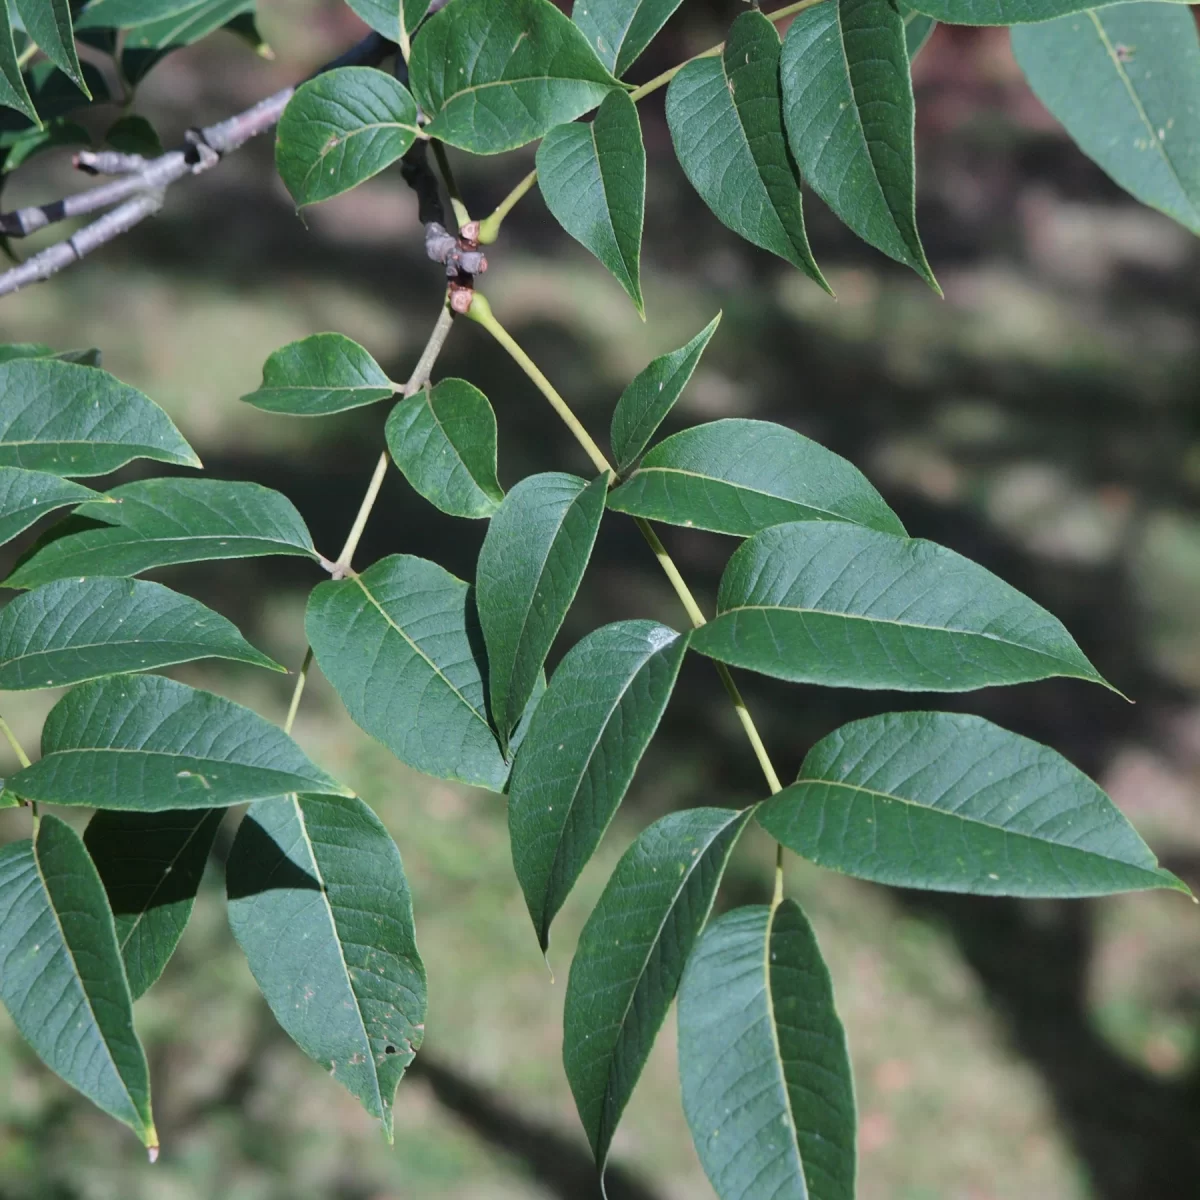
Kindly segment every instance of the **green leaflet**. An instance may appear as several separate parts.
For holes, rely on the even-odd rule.
[[[239,704],[158,676],[120,676],[85,683],[67,694],[50,712],[42,732],[42,759],[6,780],[7,787],[25,799],[63,805],[141,812],[222,807],[302,789],[316,793],[347,796],[354,794],[313,764],[282,730]]]
[[[359,799],[300,795],[260,801],[250,809],[240,828],[226,869],[230,923],[254,975],[276,1018],[303,1050],[360,1100],[369,1114],[380,1119],[391,1141],[394,1092],[423,1039],[426,1007],[425,970],[416,945],[411,899],[398,850],[377,816]]]
[[[190,45],[229,23],[237,17],[254,11],[257,0],[199,0],[188,7],[161,19],[138,25],[129,31],[124,44],[125,53],[162,50]]]
[[[132,114],[120,118],[111,125],[104,134],[104,140],[107,145],[126,153],[137,153],[147,157],[154,157],[163,153],[164,149],[158,134],[154,127],[147,119],[136,114]]]
[[[433,119],[426,129],[428,135],[477,154],[492,154],[519,147],[548,133],[554,126],[570,121],[598,105],[617,82],[592,51],[584,35],[548,0],[507,0],[500,6],[493,0],[455,0],[429,19],[414,44],[410,65],[411,84],[422,110]]]
[[[162,974],[187,924],[224,809],[170,811],[150,814],[131,812],[97,812],[87,826],[83,840],[104,886],[113,915],[117,940],[133,1000],[139,999]]]
[[[608,95],[590,123],[573,123],[557,126],[548,133],[536,153],[538,183],[549,210],[566,231],[599,259],[629,295],[644,320],[645,314],[640,282],[640,259],[645,205],[646,159],[637,107],[625,92],[613,91]]]
[[[38,821],[34,840],[15,841],[0,849],[0,995],[17,1028],[49,1068],[104,1111],[131,1127],[148,1148],[159,1144],[151,1113],[149,1076],[145,1056],[134,1029],[131,1000],[104,887],[80,839],[69,826],[50,814]]]
[[[321,333],[289,344],[274,352],[264,363],[262,385],[255,391],[242,397],[243,401],[263,410],[298,416],[322,416],[358,407],[391,397],[396,389],[371,355],[354,341],[338,333]]]
[[[16,110],[36,124],[40,122],[20,67],[7,4],[8,0],[0,0],[0,107],[8,107]]]
[[[914,11],[901,9],[905,31],[906,47],[910,62],[914,60],[927,43],[933,32],[937,23],[934,19],[924,14]]]
[[[16,343],[0,345],[0,365],[17,359],[50,357],[54,353],[51,347],[37,343]]]
[[[76,30],[95,29],[125,29],[169,17],[196,6],[196,0],[90,0],[77,14],[75,24]]]
[[[276,144],[276,168],[298,207],[322,201],[350,190],[401,158],[410,149],[418,133],[416,104],[406,88],[389,73],[366,67],[344,67],[322,73],[298,88],[279,122]]]
[[[59,508],[99,498],[97,493],[81,485],[46,472],[30,471],[14,467],[0,466],[0,545],[8,542],[43,516]]]
[[[163,410],[139,392],[99,369],[49,358],[17,359],[0,365],[0,465],[20,467],[70,477],[108,474],[138,457],[195,468],[202,465]]]
[[[471,588],[439,566],[422,559],[397,555],[382,560],[355,577],[320,584],[310,596],[305,629],[317,661],[355,722],[405,763],[425,773],[501,792],[510,774],[487,715],[483,646]]]
[[[955,691],[1062,676],[1106,684],[1056,617],[979,565],[933,542],[903,538],[845,523],[803,522],[774,526],[746,542],[734,553],[720,583],[717,618],[692,636],[693,649],[727,663],[791,681],[877,689]]]
[[[284,668],[251,646],[232,623],[195,600],[156,583],[116,578],[72,578],[57,581],[15,598],[0,613],[0,689],[10,691],[65,686],[108,675],[142,671],[210,657],[243,662],[282,672]]]
[[[1118,4],[1011,30],[1012,49],[1034,92],[1085,153],[1134,196],[1200,234],[1200,44],[1192,9],[1161,3]]]
[[[800,520],[834,520],[854,523],[902,536],[906,530],[870,482],[849,461],[782,425],[747,419],[726,419],[686,429],[651,448],[627,482],[609,494],[608,506],[614,510],[684,526],[745,536],[781,523]]]
[[[14,140],[7,150],[2,169],[3,175],[13,171],[32,158],[47,151],[64,146],[90,146],[91,138],[87,130],[75,123],[60,118],[52,121],[46,121],[41,128],[32,127]]]
[[[611,623],[585,637],[564,656],[530,721],[527,735],[515,759],[509,789],[509,827],[514,866],[543,952],[548,949],[550,924],[600,842],[628,788],[638,764],[656,730],[674,686],[687,647],[687,637],[651,620]]]
[[[510,491],[488,527],[477,564],[477,606],[488,655],[491,715],[503,749],[508,750],[510,735],[526,709],[549,650],[573,600],[587,564],[602,517],[609,477],[606,473],[589,483],[570,474],[550,473],[526,477]]]
[[[781,113],[779,36],[770,21],[756,10],[739,15],[731,29],[722,57],[698,58],[686,64],[668,86],[666,113],[677,157],[698,194],[721,221],[744,238],[794,264],[827,291],[831,291],[811,254],[802,214],[800,180],[788,150]]]
[[[915,219],[914,106],[904,22],[891,0],[831,0],[799,13],[788,30],[782,52],[783,107],[790,145],[802,176],[851,230],[884,253],[913,269],[941,294],[921,247]]]
[[[669,18],[680,5],[683,0],[575,0],[571,17],[604,65],[618,77],[623,76],[650,43]]]
[[[8,0],[21,18],[28,36],[36,43],[43,53],[81,89],[87,98],[91,97],[76,51],[72,27],[70,0]]]
[[[410,38],[428,10],[430,0],[347,0],[348,5],[365,23],[388,39],[400,43]]]
[[[491,517],[505,497],[497,478],[497,422],[490,404],[482,392],[462,379],[447,379],[400,402],[391,412],[386,425],[387,442],[392,457],[413,488],[434,506],[448,514],[468,518]]]
[[[565,999],[563,1060],[581,1120],[602,1173],[612,1138],[675,995],[687,958],[708,916],[728,860],[751,812],[697,807],[663,817],[641,833],[620,860],[582,932],[571,967]]]
[[[776,908],[743,907],[724,914],[705,930],[685,969],[679,993],[678,1050],[683,1104],[700,1160],[720,1200],[854,1200],[856,1164],[854,1090],[844,1031],[835,1008],[831,981],[812,930],[798,905],[788,898]]]
[[[965,25],[1013,25],[1048,21],[1067,14],[1103,7],[1114,0],[1046,0],[918,0],[919,10],[945,23]],[[1172,0],[1185,4],[1188,0]]]
[[[634,378],[624,391],[615,408],[611,423],[610,440],[618,471],[624,473],[642,453],[688,383],[707,345],[719,324],[723,314],[719,314],[694,338],[682,348],[656,358]]]
[[[1158,868],[1156,858],[1105,793],[1057,752],[972,715],[922,712],[890,714],[848,724],[821,741],[808,753],[796,782],[758,808],[758,820],[774,838],[816,863],[858,877],[904,887],[1021,897],[1081,897],[1160,887],[1187,888],[1171,874]]]
[[[89,502],[76,509],[76,517],[106,522],[105,526],[62,535],[47,542],[21,563],[3,586],[28,589],[63,577],[96,575],[115,576],[134,575],[155,567],[202,561],[278,555],[316,557],[309,533],[295,507],[280,493],[253,483],[183,478],[155,478],[118,487],[107,493],[107,502]]]

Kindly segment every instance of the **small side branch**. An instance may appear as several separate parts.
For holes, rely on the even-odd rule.
[[[290,86],[259,102],[243,112],[209,126],[188,131],[184,146],[151,159],[108,153],[80,153],[75,163],[84,172],[119,176],[109,182],[67,198],[0,214],[0,236],[24,237],[57,222],[107,209],[113,210],[70,237],[0,276],[0,296],[11,294],[30,283],[42,281],[129,230],[161,208],[167,187],[185,177],[205,172],[219,163],[223,156],[276,125],[296,89]],[[373,33],[316,73],[348,65],[376,65],[396,49],[393,43]]]

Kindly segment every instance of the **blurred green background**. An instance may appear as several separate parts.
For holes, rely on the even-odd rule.
[[[809,229],[837,303],[793,270],[738,241],[707,213],[675,166],[658,96],[642,106],[650,168],[644,271],[649,322],[643,326],[615,282],[552,222],[535,192],[510,217],[483,283],[495,310],[598,433],[626,381],[653,356],[684,343],[720,309],[725,318],[671,426],[736,414],[776,419],[824,442],[865,468],[911,529],[979,559],[1062,617],[1100,670],[1137,703],[1067,680],[944,698],[853,694],[743,681],[783,775],[795,771],[808,745],[847,719],[897,707],[962,708],[1053,744],[1105,786],[1171,869],[1200,889],[1200,247],[1184,230],[1126,198],[1067,142],[1021,83],[1002,32],[939,29],[917,63],[919,218],[947,300],[857,242],[813,199]],[[134,1140],[48,1075],[0,1013],[0,1200],[498,1200],[599,1195],[560,1064],[561,1003],[573,941],[615,861],[637,830],[672,807],[756,800],[762,783],[710,666],[691,661],[620,816],[557,925],[549,980],[509,864],[503,799],[416,776],[355,728],[319,677],[305,696],[296,734],[307,750],[372,802],[398,841],[410,878],[431,993],[426,1045],[396,1101],[396,1146],[274,1026],[225,925],[220,867],[236,825],[225,824],[192,923],[170,968],[137,1011],[151,1059],[163,1159],[151,1170]],[[1200,914],[1177,895],[1151,894],[1069,905],[923,896],[848,881],[791,860],[787,885],[811,914],[830,962],[853,1049],[861,1111],[861,1200],[1150,1200],[1200,1195]],[[313,332],[338,329],[363,343],[396,379],[406,377],[435,317],[442,281],[423,256],[415,203],[395,171],[296,218],[262,140],[172,191],[161,216],[52,282],[0,302],[0,338],[102,348],[106,367],[165,406],[216,477],[255,479],[292,497],[328,556],[342,543],[381,443],[387,405],[313,423],[270,416],[241,404],[271,350]],[[226,116],[300,76],[362,34],[356,19],[334,0],[260,0],[261,28],[277,55],[268,63],[225,33],[173,57],[146,81],[137,104],[172,145],[188,126]],[[667,1025],[615,1143],[611,1200],[680,1200],[711,1195],[688,1139],[675,1085],[673,1028]],[[530,385],[473,325],[454,329],[438,374],[467,376],[490,396],[500,421],[502,483],[542,469],[587,470],[582,456]],[[277,660],[300,662],[304,597],[317,577],[297,560],[259,560],[160,573],[223,612]],[[681,617],[630,521],[609,520],[556,654],[598,623],[631,616]],[[359,564],[396,551],[427,555],[470,577],[483,529],[429,510],[393,471],[359,552]],[[644,79],[721,38],[738,0],[689,0],[634,73]],[[198,665],[175,673],[282,719],[290,680]],[[531,165],[531,151],[456,166],[471,211],[483,216]],[[733,540],[671,529],[663,534],[708,607]],[[5,207],[47,199],[80,186],[61,155],[38,159],[5,187]],[[718,903],[754,902],[769,894],[771,846],[747,836]],[[54,694],[0,695],[0,709],[31,746]],[[0,814],[0,841],[26,835],[26,814]]]

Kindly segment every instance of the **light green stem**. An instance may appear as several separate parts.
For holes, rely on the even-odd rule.
[[[31,761],[13,731],[4,719],[0,716],[0,730],[13,750],[22,768],[27,768],[31,765]]]
[[[510,355],[550,403],[592,461],[598,472],[616,474],[613,467],[564,399],[495,317],[485,297],[476,291],[468,316],[483,326]],[[782,786],[754,720],[737,686],[725,664],[717,662],[715,666],[734,707],[772,794],[782,791]],[[643,518],[635,518],[635,522],[681,602],[693,626],[697,629],[706,623],[706,618],[694,595],[652,526]]]
[[[490,244],[496,241],[503,221],[512,209],[534,185],[538,176],[536,170],[525,177],[481,224],[480,243]],[[629,95],[635,103],[665,86],[689,63],[700,59],[717,56],[724,50],[725,42],[717,44],[678,64],[631,91]],[[770,22],[778,22],[825,1],[821,0],[799,0],[773,12],[764,14]]]

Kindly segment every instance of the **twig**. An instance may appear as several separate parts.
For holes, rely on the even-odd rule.
[[[87,214],[119,204],[119,208],[82,229],[71,238],[36,255],[22,265],[0,275],[0,296],[9,294],[30,283],[46,279],[102,245],[128,231],[162,206],[165,189],[180,179],[209,170],[226,154],[276,125],[296,89],[290,86],[224,121],[187,132],[184,147],[164,153],[112,181],[64,199],[0,214],[0,236],[24,237],[58,221]],[[347,65],[371,65],[381,61],[396,48],[393,43],[373,33],[315,74]],[[79,156],[79,166],[106,174],[119,165],[115,158]],[[126,155],[122,169],[133,166]]]

